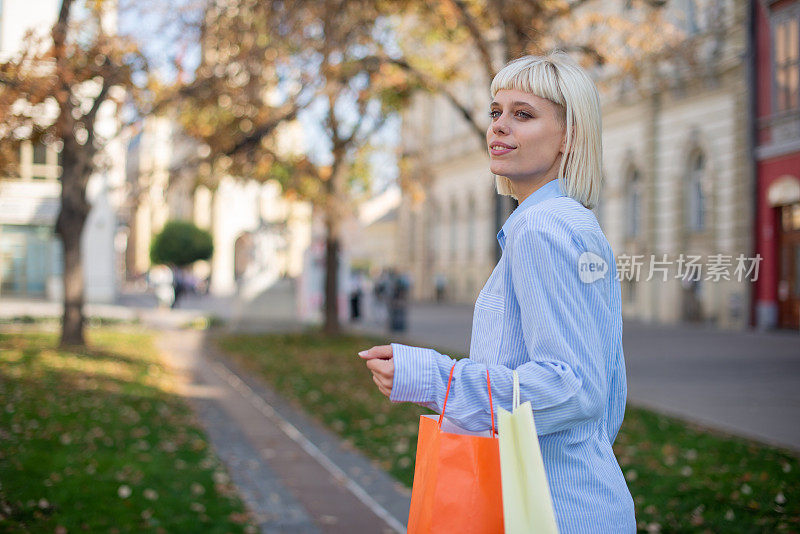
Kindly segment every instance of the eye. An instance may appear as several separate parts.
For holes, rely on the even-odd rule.
[[[519,111],[517,114],[521,117],[526,119],[533,118],[529,113],[523,111]]]
[[[492,118],[496,118],[500,114],[500,111],[496,110],[493,110],[489,112],[489,116]],[[494,115],[497,114],[499,114],[498,115]]]

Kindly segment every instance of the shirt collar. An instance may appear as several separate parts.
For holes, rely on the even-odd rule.
[[[559,179],[557,178],[545,184],[531,194],[511,213],[506,221],[497,235],[498,242],[500,243],[501,249],[504,249],[505,244],[508,233],[517,219],[526,211],[542,201],[558,197],[566,196],[560,186]]]

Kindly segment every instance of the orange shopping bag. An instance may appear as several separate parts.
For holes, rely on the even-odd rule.
[[[435,415],[421,415],[408,528],[408,534],[424,534],[433,533],[462,534],[477,533],[484,534],[503,533],[503,508],[498,439],[496,437],[489,374],[487,369],[487,382],[492,420],[492,432],[473,433],[463,429],[447,421],[442,424],[455,365],[451,370],[441,415],[437,419]]]

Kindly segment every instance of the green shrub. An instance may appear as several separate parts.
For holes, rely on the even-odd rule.
[[[164,227],[160,233],[156,235],[151,244],[150,253],[151,262],[155,264],[168,264],[183,267],[187,266],[199,260],[206,260],[210,258],[213,252],[213,243],[210,233],[187,221],[170,221]]]

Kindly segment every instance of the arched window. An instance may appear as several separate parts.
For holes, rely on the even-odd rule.
[[[706,225],[705,217],[706,203],[706,199],[704,191],[705,168],[706,166],[705,157],[702,151],[695,151],[690,158],[687,178],[685,188],[685,222],[690,232],[700,232],[704,230]]]
[[[436,252],[439,247],[438,242],[440,219],[439,209],[437,203],[434,199],[430,199],[428,205],[428,209],[426,210],[428,222],[424,230],[425,248],[428,262],[436,262]]]
[[[409,260],[413,262],[415,259],[416,244],[417,224],[417,213],[412,209],[409,214],[409,219],[408,254]]]
[[[451,260],[455,261],[457,256],[457,236],[458,214],[457,200],[454,196],[451,201],[450,219],[449,223],[450,229],[450,242]]]
[[[476,203],[474,193],[469,193],[468,210],[466,214],[468,228],[466,236],[467,240],[467,255],[470,260],[474,259],[475,253],[476,231],[475,233],[476,217]]]
[[[643,187],[640,173],[637,169],[631,168],[628,173],[626,181],[626,236],[631,239],[635,239],[641,235],[642,228],[642,189]]]

